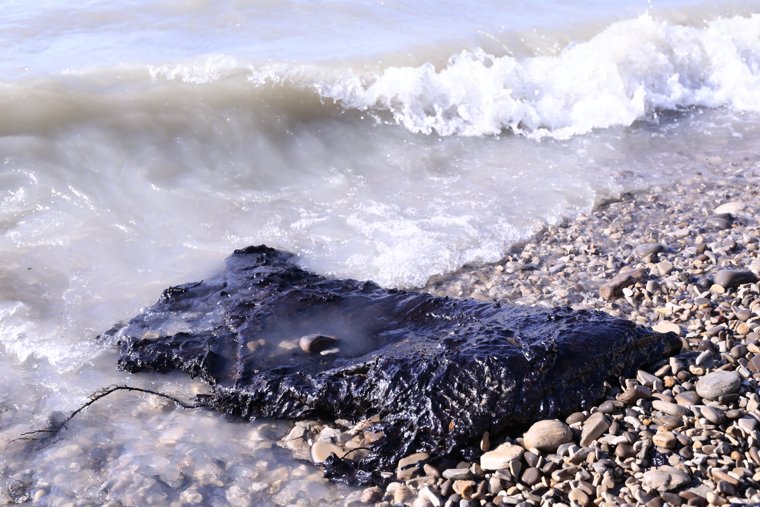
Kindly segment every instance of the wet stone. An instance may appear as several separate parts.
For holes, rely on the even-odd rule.
[[[397,465],[397,477],[399,480],[403,480],[411,478],[421,466],[421,462],[422,462],[430,458],[430,454],[422,452],[424,453],[415,453],[402,458]]]
[[[730,215],[724,214],[719,215],[715,215],[708,217],[705,221],[705,226],[712,229],[721,230],[730,229],[731,225]]]
[[[311,458],[314,463],[323,463],[331,454],[335,454],[341,458],[345,451],[340,447],[329,442],[321,441],[317,441],[312,445],[311,452]]]
[[[309,334],[302,336],[299,340],[299,346],[304,352],[312,354],[318,354],[334,346],[338,343],[338,339],[334,337],[320,334]]]
[[[363,490],[360,499],[360,501],[366,504],[378,502],[382,497],[383,492],[379,487],[375,486]]]
[[[633,270],[623,271],[601,286],[599,290],[600,297],[605,300],[612,300],[622,296],[623,294],[623,290],[638,281],[644,278],[645,272],[643,269],[635,269]]]
[[[641,244],[635,247],[634,252],[635,256],[641,259],[657,254],[663,251],[664,249],[663,245],[658,243],[644,243],[646,244]]]

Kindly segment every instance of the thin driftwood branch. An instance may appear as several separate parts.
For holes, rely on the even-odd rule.
[[[103,398],[117,391],[126,391],[139,392],[153,395],[170,400],[179,406],[186,409],[191,409],[204,407],[205,405],[201,403],[187,403],[173,396],[153,390],[123,385],[113,385],[95,392],[90,397],[88,401],[72,412],[61,422],[54,423],[46,428],[30,431],[21,434],[18,438],[11,440],[11,442],[22,441],[43,441],[52,437],[65,428],[71,420],[88,407]]]

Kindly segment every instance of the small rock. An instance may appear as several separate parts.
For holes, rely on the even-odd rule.
[[[699,380],[696,385],[696,392],[703,398],[710,400],[715,400],[721,396],[736,393],[739,389],[741,385],[741,378],[735,372],[719,371],[715,371],[706,375]]]
[[[472,496],[475,491],[476,487],[475,481],[471,480],[456,480],[453,484],[453,488],[456,493],[462,496],[463,499],[469,500]]]
[[[760,372],[760,355],[755,355],[747,364],[747,368],[752,372]]]
[[[637,258],[642,259],[654,255],[663,251],[664,249],[663,245],[656,243],[647,243],[638,245],[634,250],[634,253]]]
[[[520,459],[525,451],[521,446],[509,443],[504,443],[493,450],[483,454],[480,459],[480,465],[483,470],[499,470],[508,467],[510,462],[515,459]]]
[[[657,323],[651,328],[656,332],[663,333],[673,332],[680,336],[681,334],[681,328],[676,324],[672,322],[668,321],[661,321]]]
[[[742,211],[746,208],[746,203],[742,201],[732,201],[722,204],[715,208],[713,213],[716,215],[720,215],[724,214],[735,215]]]
[[[459,480],[463,480],[472,479],[475,477],[469,468],[451,468],[443,471],[442,476],[446,479]]]
[[[627,287],[644,278],[645,274],[645,270],[641,268],[637,269],[625,271],[618,274],[600,287],[599,292],[602,299],[608,300],[612,300],[622,295],[622,290]]]
[[[652,442],[658,447],[666,449],[674,449],[677,445],[677,440],[674,434],[670,432],[657,432],[652,438]]]
[[[726,269],[718,272],[714,279],[715,283],[727,289],[734,288],[744,284],[757,282],[759,279],[752,271],[746,270],[732,270]]]
[[[624,403],[628,405],[633,405],[637,400],[649,398],[652,394],[652,390],[648,387],[640,385],[629,387],[617,396],[617,400]]]
[[[656,491],[663,492],[673,490],[689,483],[691,479],[687,474],[671,466],[666,465],[646,472],[644,474],[642,483],[644,488],[650,491]]]
[[[746,434],[749,435],[753,434],[758,423],[754,417],[746,416],[738,419],[736,423],[741,430]]]
[[[332,443],[323,441],[317,441],[312,445],[311,454],[312,461],[316,464],[322,463],[333,453],[341,458],[345,451],[340,447]]]
[[[480,447],[481,451],[486,452],[490,450],[490,433],[487,431],[485,431],[482,436],[480,444]]]
[[[637,370],[637,380],[642,384],[650,388],[662,382],[660,378],[657,376],[643,370]]]
[[[444,501],[440,494],[435,491],[428,486],[424,486],[419,492],[419,496],[425,499],[434,507],[439,507],[443,505]]]
[[[334,346],[339,340],[335,337],[319,334],[308,334],[310,335],[305,335],[300,338],[299,343],[300,348],[305,352],[313,354],[317,354]]]
[[[441,474],[438,469],[431,465],[426,463],[423,467],[423,471],[425,472],[426,476],[431,477],[435,479],[437,479],[441,478]]]
[[[584,507],[591,505],[591,500],[589,496],[586,492],[579,488],[574,488],[570,493],[568,497],[574,504]]]
[[[688,407],[700,403],[701,399],[697,393],[693,391],[683,391],[675,396],[675,399],[678,404]]]
[[[730,215],[725,214],[721,215],[714,215],[707,218],[704,223],[705,227],[718,230],[725,230],[730,228],[731,222]]]
[[[725,419],[725,414],[722,410],[709,406],[705,406],[700,408],[700,412],[703,417],[714,424],[718,424],[722,423]]]
[[[633,446],[621,443],[616,447],[615,451],[615,455],[622,460],[632,457],[636,455],[636,451],[634,450]]]
[[[529,467],[524,471],[522,475],[521,480],[525,485],[531,486],[537,483],[541,478],[541,473],[539,469],[535,467]]]
[[[608,417],[602,413],[598,412],[594,412],[584,423],[580,441],[580,445],[583,447],[587,447],[597,438],[606,432],[610,426],[610,421]]]
[[[581,412],[575,412],[571,414],[565,420],[566,424],[571,425],[584,421],[587,417]]]
[[[397,466],[397,476],[398,480],[406,480],[410,479],[420,466],[420,462],[429,459],[430,455],[427,453],[422,452],[412,454],[405,457],[400,460]]]
[[[375,486],[363,490],[360,498],[361,502],[366,504],[378,502],[382,497],[382,491],[379,487]]]
[[[672,263],[666,260],[664,260],[656,264],[658,272],[661,276],[665,276],[669,274],[673,269],[674,267]]]
[[[672,403],[659,400],[654,400],[652,403],[653,408],[662,412],[666,414],[671,415],[677,417],[682,417],[686,415],[691,412],[685,407],[674,403]]]
[[[727,473],[717,469],[713,469],[712,472],[713,478],[719,481],[725,481],[734,486],[739,486],[739,481]]]
[[[557,420],[543,420],[534,423],[524,435],[523,440],[523,444],[526,449],[530,449],[534,448],[544,452],[552,452],[556,450],[558,446],[564,443],[571,442],[573,438],[572,432],[566,424]]]
[[[410,489],[404,485],[400,485],[393,491],[393,499],[395,504],[405,504],[410,503],[414,499],[414,495]]]
[[[737,319],[743,322],[748,320],[748,319],[752,317],[752,312],[749,310],[745,308],[741,308],[734,311]]]

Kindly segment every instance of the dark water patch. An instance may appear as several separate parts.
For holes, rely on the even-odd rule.
[[[437,456],[470,454],[484,430],[495,434],[524,426],[538,419],[556,417],[591,406],[603,396],[605,378],[632,373],[639,367],[676,351],[681,345],[675,334],[659,334],[603,313],[557,308],[551,310],[436,297],[427,294],[384,289],[372,282],[331,279],[305,271],[294,264],[291,254],[260,246],[237,251],[226,261],[226,269],[213,279],[168,289],[157,303],[130,321],[119,333],[120,366],[129,371],[179,369],[208,381],[214,388],[209,403],[218,410],[248,418],[309,418],[358,420],[377,415],[381,421],[376,426],[385,436],[373,443],[367,456],[354,463],[329,458],[325,466],[331,477],[356,482],[377,482],[380,470],[391,470],[402,456],[421,450]],[[299,346],[300,337],[311,334],[335,337],[335,348],[307,353]]]

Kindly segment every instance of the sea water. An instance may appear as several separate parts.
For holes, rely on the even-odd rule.
[[[115,350],[94,337],[155,301],[163,288],[212,275],[232,249],[260,243],[295,252],[302,266],[329,275],[373,280],[387,287],[413,288],[468,264],[492,262],[545,225],[568,219],[610,196],[676,180],[713,155],[736,160],[756,154],[760,136],[760,2],[636,1],[398,1],[92,1],[10,2],[0,11],[0,300],[0,486],[39,495],[39,503],[120,501],[125,505],[198,501],[217,504],[336,502],[347,490],[320,482],[318,469],[297,461],[271,442],[288,429],[281,423],[243,424],[212,414],[172,410],[146,397],[112,394],[74,420],[56,442],[41,448],[10,441],[76,408],[100,387],[123,383],[171,392],[188,399],[200,387],[181,377],[117,372]]]

